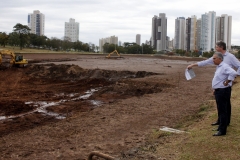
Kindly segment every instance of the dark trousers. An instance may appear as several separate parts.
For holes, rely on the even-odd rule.
[[[229,88],[223,88],[215,89],[214,95],[216,100],[219,119],[219,128],[218,128],[222,133],[226,133],[227,129],[227,126],[229,122],[230,117],[229,116],[229,108],[231,93],[231,87],[227,87]],[[230,113],[231,115],[231,112]]]
[[[227,125],[229,125],[231,120],[231,100],[230,102],[231,94],[231,87],[229,87],[230,91],[230,94],[228,99],[227,108],[227,116],[228,114],[227,121]],[[219,115],[218,114],[218,118],[217,122],[220,123]]]

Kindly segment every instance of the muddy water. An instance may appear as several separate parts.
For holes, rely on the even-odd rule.
[[[87,91],[86,91],[84,95],[76,96],[79,94],[77,93],[72,93],[67,95],[63,93],[54,96],[56,97],[63,96],[63,95],[66,97],[76,97],[69,100],[63,99],[62,99],[57,102],[51,102],[39,101],[35,102],[33,101],[25,102],[25,104],[30,105],[37,107],[35,110],[21,114],[17,115],[4,116],[0,116],[0,121],[10,119],[21,117],[34,113],[39,112],[37,113],[41,113],[47,116],[51,116],[56,118],[57,119],[62,119],[67,118],[63,115],[60,115],[60,114],[48,111],[47,108],[52,106],[56,106],[62,104],[66,102],[80,100],[80,99],[87,100],[93,93],[99,91],[97,90],[101,88],[96,88],[98,89],[91,89]],[[101,101],[89,100],[92,105],[97,106],[101,106],[102,102]]]

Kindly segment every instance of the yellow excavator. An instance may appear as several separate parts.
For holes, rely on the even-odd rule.
[[[13,51],[9,50],[0,50],[0,66],[6,66],[4,67],[9,66],[14,66],[18,67],[19,66],[23,66],[23,67],[28,64],[28,61],[25,59],[24,59],[22,55],[16,55]]]
[[[109,55],[105,57],[108,58],[110,58],[111,55],[115,53],[117,54],[117,57],[114,58],[122,58],[120,54],[119,54],[117,50],[114,50],[114,51],[108,54]]]

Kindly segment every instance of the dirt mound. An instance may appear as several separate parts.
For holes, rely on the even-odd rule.
[[[97,99],[100,97],[107,98],[110,100],[119,99],[123,99],[128,98],[134,96],[142,96],[145,94],[151,94],[161,92],[165,89],[163,88],[170,88],[175,86],[171,84],[169,84],[166,82],[155,82],[147,81],[145,82],[141,81],[137,81],[133,79],[127,80],[122,80],[108,86],[106,86],[98,92],[93,95],[92,97],[93,99]]]
[[[146,76],[155,75],[159,75],[159,73],[148,72],[144,71],[133,72],[129,71],[119,71],[111,70],[91,69],[84,69],[76,65],[61,65],[50,64],[46,65],[32,65],[28,67],[30,68],[27,73],[29,76],[37,78],[46,78],[50,79],[67,80],[71,80],[92,79],[106,79],[110,81],[116,81],[120,79],[127,78],[141,78]]]
[[[129,71],[102,70],[100,69],[84,69],[76,65],[66,65],[44,64],[37,65],[31,64],[24,68],[8,68],[0,72],[4,79],[0,82],[3,95],[0,104],[0,120],[4,121],[10,118],[17,119],[19,124],[14,126],[19,130],[24,130],[25,122],[21,125],[21,121],[28,119],[27,125],[34,126],[36,122],[40,125],[42,122],[47,123],[48,119],[56,121],[57,118],[64,118],[77,112],[84,112],[89,111],[105,103],[111,103],[119,99],[125,99],[134,96],[141,96],[145,94],[150,94],[160,92],[167,87],[173,87],[165,82],[153,82],[149,81],[145,82],[140,78],[153,75],[158,75],[159,73],[140,71],[135,72]],[[11,132],[6,130],[8,128],[1,126],[6,129],[0,130],[0,134],[7,134]],[[11,124],[10,120],[7,124]]]

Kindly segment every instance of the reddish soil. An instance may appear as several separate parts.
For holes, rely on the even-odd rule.
[[[211,81],[215,67],[213,66],[193,69],[197,75],[193,80],[187,81],[184,74],[186,66],[196,60],[202,59],[185,59],[156,56],[141,56],[143,55],[129,56],[126,55],[119,59],[115,58],[107,59],[102,55],[51,54],[24,54],[25,58],[29,60],[29,65],[24,68],[1,68],[0,73],[1,80],[0,85],[0,151],[1,159],[72,159],[85,160],[91,151],[99,151],[120,159],[159,159],[152,153],[142,153],[140,148],[147,145],[147,138],[153,129],[158,129],[162,126],[174,127],[181,122],[184,117],[195,114],[199,110],[199,106],[211,97]]]

